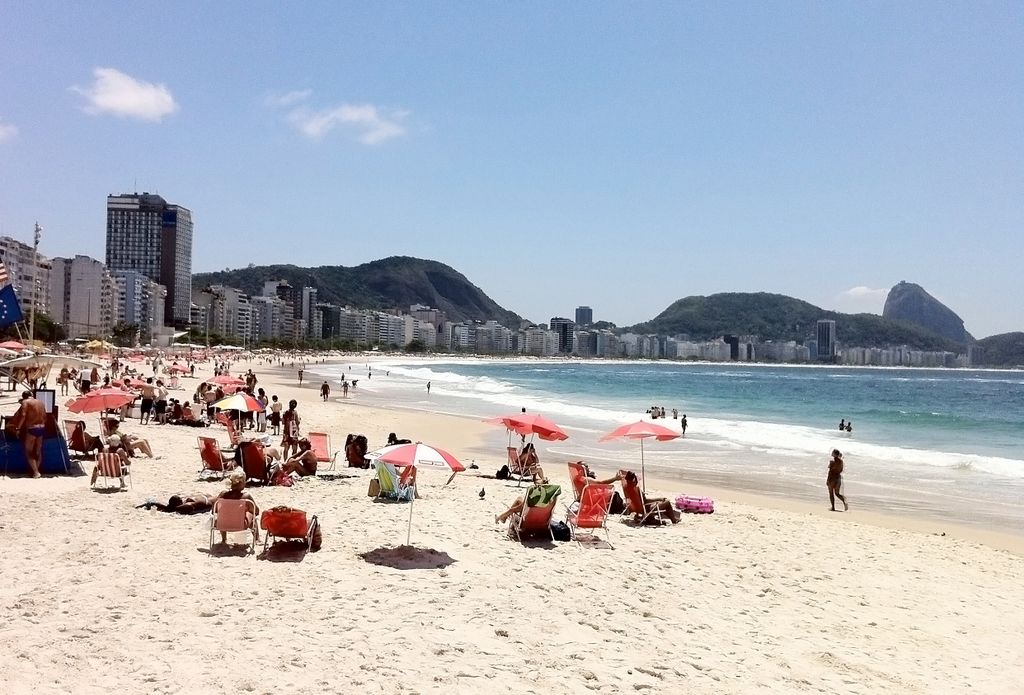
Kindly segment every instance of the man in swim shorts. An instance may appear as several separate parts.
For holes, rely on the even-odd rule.
[[[35,398],[31,391],[23,391],[19,408],[12,418],[10,426],[17,431],[23,446],[31,478],[40,478],[43,437],[45,433],[45,409],[41,401]]]

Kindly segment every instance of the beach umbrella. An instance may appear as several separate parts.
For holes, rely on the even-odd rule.
[[[263,404],[258,400],[252,396],[244,392],[239,392],[214,402],[212,405],[215,409],[222,410],[236,410],[246,412],[255,412],[264,410]]]
[[[69,411],[76,413],[91,413],[120,408],[130,403],[137,397],[133,394],[114,388],[101,388],[90,392],[85,395],[70,400],[65,404]]]
[[[169,369],[170,372],[186,373],[190,371],[188,367],[181,365],[177,364],[173,364]]]
[[[9,341],[0,342],[0,348],[16,351],[20,352],[26,350],[26,345],[18,341],[14,340],[7,340]]]
[[[413,444],[399,444],[387,446],[370,453],[367,457],[379,460],[400,467],[415,465],[418,473],[422,468],[434,468],[452,471],[452,479],[456,473],[466,470],[453,454],[439,448],[418,442]],[[411,540],[411,529],[415,494],[410,501],[410,510],[407,533],[407,546]]]
[[[99,352],[105,351],[116,348],[115,346],[107,341],[97,340],[90,341],[83,346],[85,350]]]
[[[549,419],[539,414],[518,413],[513,415],[500,416],[486,420],[487,423],[503,425],[511,432],[515,432],[523,436],[530,435],[535,435],[546,441],[560,441],[568,439],[568,435],[555,423]]]
[[[209,383],[225,386],[243,386],[247,383],[243,380],[228,374],[220,374],[205,380],[208,384]]]
[[[621,426],[603,436],[599,441],[604,442],[614,439],[639,439],[640,443],[642,478],[642,488],[645,493],[645,477],[643,440],[647,438],[654,438],[659,441],[667,441],[675,439],[681,436],[677,432],[661,425],[640,420],[636,422]]]

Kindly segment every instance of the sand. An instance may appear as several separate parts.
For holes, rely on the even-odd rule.
[[[259,559],[237,545],[211,556],[205,516],[185,517],[133,508],[147,497],[223,489],[218,482],[197,482],[196,435],[206,433],[227,441],[225,430],[127,424],[122,428],[149,438],[160,459],[136,459],[129,492],[90,492],[87,476],[0,480],[0,540],[4,549],[0,595],[0,693],[480,693],[496,687],[520,693],[614,693],[676,690],[724,693],[1019,693],[1024,682],[1024,584],[1020,539],[973,537],[950,526],[945,536],[897,518],[828,512],[720,491],[714,516],[685,516],[678,526],[640,529],[613,518],[607,542],[515,544],[492,518],[519,494],[514,484],[481,477],[501,466],[505,434],[483,423],[447,416],[365,407],[358,397],[321,403],[313,383],[299,390],[265,367],[255,366],[268,392],[299,399],[304,429],[329,431],[338,449],[349,431],[366,434],[374,448],[389,432],[434,443],[481,465],[444,487],[445,473],[424,470],[413,512],[412,548],[404,548],[410,505],[372,502],[366,495],[371,472],[344,468],[345,478],[304,480],[293,486],[250,490],[263,509],[284,503],[317,514],[323,525],[323,550]],[[572,501],[564,461],[544,461],[546,471]]]

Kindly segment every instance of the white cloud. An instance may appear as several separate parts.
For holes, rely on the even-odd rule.
[[[4,143],[16,137],[19,131],[15,125],[0,122],[0,144]]]
[[[878,289],[862,286],[856,286],[839,293],[835,300],[836,309],[844,312],[857,313],[867,312],[880,314],[889,290],[884,288]]]
[[[267,105],[275,107],[285,108],[304,101],[312,94],[312,90],[306,89],[304,90],[297,90],[285,93],[280,95],[272,93],[267,96],[266,101]]]
[[[313,92],[307,89],[294,91],[279,95],[271,94],[266,98],[267,105],[288,110],[287,119],[300,133],[313,140],[320,140],[334,130],[341,128],[353,133],[358,142],[368,145],[376,145],[406,134],[407,130],[403,122],[409,115],[408,111],[382,108],[371,104],[342,104],[322,109],[311,108],[305,104]]]
[[[841,293],[840,295],[854,299],[884,299],[890,290],[883,288],[879,289],[875,289],[864,286],[855,286]]]
[[[93,72],[95,80],[91,86],[85,87],[73,86],[71,90],[84,96],[88,102],[83,108],[87,113],[95,115],[105,114],[156,122],[177,111],[179,107],[168,88],[163,84],[156,84],[136,79],[113,68],[96,68]]]

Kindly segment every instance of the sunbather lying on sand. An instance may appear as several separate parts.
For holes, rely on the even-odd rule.
[[[207,512],[211,509],[216,496],[200,493],[183,496],[174,495],[170,497],[166,505],[153,501],[148,501],[136,507],[148,510],[154,508],[162,512],[182,514],[193,514]]]

